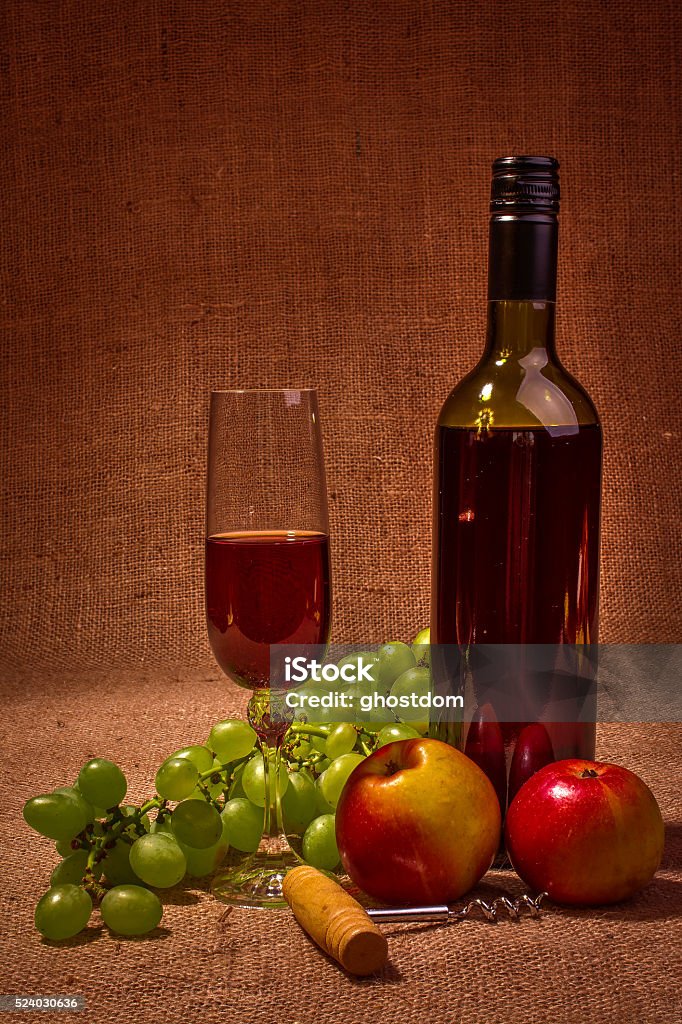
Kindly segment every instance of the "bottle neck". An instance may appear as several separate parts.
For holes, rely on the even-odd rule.
[[[555,314],[555,302],[538,301],[498,300],[488,302],[487,339],[485,357],[494,357],[496,361],[518,360],[536,349],[545,350],[548,361],[555,358],[554,332]]]
[[[551,213],[525,213],[517,212],[493,213],[490,220],[488,281],[488,301],[502,300],[554,302],[556,297],[557,256],[558,250],[558,221],[556,215]]]
[[[496,360],[518,359],[536,349],[545,350],[548,358],[554,357],[554,305],[556,293],[558,238],[558,219],[554,213],[513,211],[492,214],[490,221],[490,243],[489,247],[487,355],[494,355]]]

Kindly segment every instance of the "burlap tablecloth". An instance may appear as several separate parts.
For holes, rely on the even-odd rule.
[[[602,574],[602,640],[669,643],[680,638],[679,508],[680,14],[672,0],[521,4],[227,0],[88,0],[6,0],[2,7],[4,228],[0,234],[3,428],[0,446],[3,692],[2,900],[10,914],[2,930],[2,991],[83,992],[89,1021],[207,1021],[319,1024],[365,1021],[650,1021],[674,1019],[679,904],[679,732],[669,727],[604,727],[599,751],[636,769],[653,786],[670,824],[666,868],[654,886],[627,908],[577,913],[554,911],[538,923],[459,926],[391,935],[392,966],[382,979],[353,983],[317,954],[286,918],[236,912],[227,918],[203,890],[172,895],[161,939],[117,942],[94,928],[64,949],[43,945],[31,928],[32,908],[53,858],[49,846],[29,834],[17,814],[25,796],[67,780],[91,752],[117,756],[129,771],[134,796],[147,792],[159,757],[238,705],[212,665],[203,625],[201,559],[207,393],[212,387],[319,386],[334,542],[334,638],[358,641],[411,636],[428,620],[431,434],[438,408],[452,384],[472,366],[483,346],[489,164],[508,152],[551,152],[561,159],[563,188],[558,343],[563,360],[588,388],[602,415],[605,432]]]
[[[114,757],[129,775],[131,799],[148,796],[155,771],[163,756],[190,740],[202,741],[215,718],[241,712],[241,698],[216,671],[174,672],[142,669],[55,675],[18,672],[2,687],[7,712],[1,732],[6,765],[1,781],[0,828],[3,867],[2,992],[85,995],[87,1020],[101,1024],[183,1024],[362,1024],[373,1019],[392,1024],[423,1024],[427,1021],[470,1024],[542,1024],[671,1022],[679,1019],[679,999],[682,820],[679,797],[681,728],[677,726],[601,726],[598,755],[626,764],[641,775],[657,795],[669,826],[665,859],[656,881],[629,905],[578,911],[549,907],[541,919],[489,924],[477,920],[448,926],[386,926],[391,962],[379,978],[352,980],[316,949],[286,912],[224,910],[202,883],[179,887],[165,896],[163,925],[153,938],[137,940],[112,937],[95,913],[90,926],[76,939],[61,945],[44,942],[32,928],[33,907],[58,859],[52,843],[31,833],[18,816],[23,798],[69,781],[92,753]],[[522,887],[510,871],[490,873],[475,893],[520,892]]]

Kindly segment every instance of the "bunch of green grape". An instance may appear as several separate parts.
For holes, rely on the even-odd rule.
[[[266,795],[264,763],[254,730],[244,721],[233,719],[215,723],[206,742],[182,748],[166,759],[155,774],[155,796],[139,806],[124,803],[128,786],[122,769],[105,758],[94,758],[82,767],[74,784],[29,799],[23,810],[24,819],[37,832],[54,841],[61,860],[53,870],[49,888],[36,905],[35,926],[45,938],[56,941],[73,937],[87,926],[96,901],[104,924],[115,934],[142,935],[158,927],[164,911],[157,891],[175,886],[187,876],[201,878],[212,874],[227,854],[246,857],[256,850],[262,837],[266,800],[272,816],[280,813],[284,829],[299,857],[316,868],[334,872],[341,866],[335,834],[335,811],[343,789],[354,768],[371,752],[389,742],[417,737],[424,732],[424,721],[401,721],[384,713],[365,721],[311,722],[306,715],[293,722],[285,738],[279,769],[281,808],[275,807],[275,763],[269,764],[269,791]],[[411,645],[392,643],[362,655],[381,691],[395,693],[424,686],[429,675],[428,631],[421,631]],[[359,659],[354,653],[343,661]]]

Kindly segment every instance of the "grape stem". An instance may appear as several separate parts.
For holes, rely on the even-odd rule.
[[[215,806],[217,810],[221,811],[222,807],[218,799],[213,799],[206,783],[215,776],[220,776],[225,775],[224,781],[223,792],[223,796],[233,781],[235,772],[239,766],[247,761],[251,756],[251,751],[248,755],[230,762],[225,762],[219,766],[215,766],[199,774],[197,786],[203,794],[206,801]]]
[[[210,769],[199,774],[199,782],[203,782],[207,779],[216,774],[221,774],[229,771],[232,775],[237,767],[248,760],[251,755],[251,751],[249,754],[239,759],[221,764],[219,767],[214,766]]]
[[[302,723],[296,723],[291,726],[289,731],[301,736],[313,736],[327,739],[329,732],[315,726]]]
[[[108,890],[95,879],[93,868],[106,857],[107,850],[112,848],[127,828],[131,826],[140,827],[141,819],[147,812],[157,807],[160,811],[166,807],[166,801],[156,797],[147,801],[138,808],[129,816],[121,816],[113,821],[110,826],[105,822],[103,835],[95,837],[88,854],[88,858],[83,878],[83,887],[100,900]]]

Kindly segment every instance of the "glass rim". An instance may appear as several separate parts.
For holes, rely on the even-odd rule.
[[[276,394],[309,393],[307,394],[317,393],[318,388],[303,387],[299,388],[295,387],[289,388],[249,388],[227,389],[211,390],[210,395],[226,395],[249,394]]]

